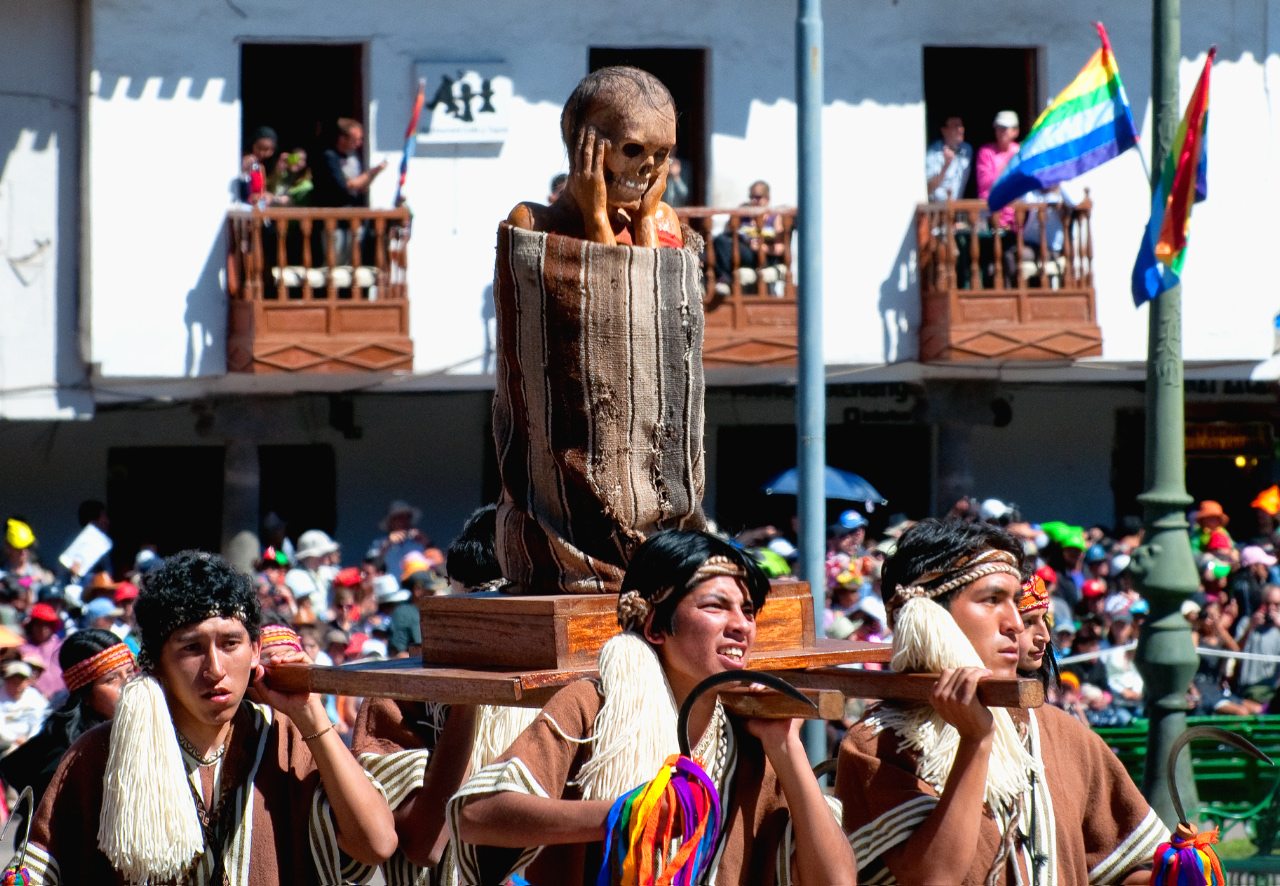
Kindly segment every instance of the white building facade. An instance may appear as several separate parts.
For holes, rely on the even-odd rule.
[[[122,473],[146,447],[328,446],[333,470],[290,482],[323,485],[335,505],[319,516],[349,547],[364,544],[390,498],[413,497],[441,542],[495,490],[486,441],[492,373],[492,260],[496,224],[520,200],[544,200],[551,176],[568,168],[557,124],[562,103],[601,51],[663,50],[691,64],[692,146],[705,205],[736,207],[756,178],[771,182],[773,203],[794,206],[796,195],[794,8],[758,1],[657,2],[642,9],[567,2],[459,2],[229,0],[192,4],[115,0],[51,0],[35,7],[0,9],[11,50],[0,62],[0,105],[6,161],[0,176],[0,239],[10,268],[0,268],[0,465],[0,510],[24,514],[56,538],[73,529],[76,500],[121,497],[126,511],[147,501]],[[1072,79],[1098,45],[1091,20],[1105,21],[1146,148],[1150,126],[1150,10],[1146,4],[991,0],[892,3],[826,3],[824,154],[824,352],[829,369],[832,458],[884,486],[890,510],[923,517],[956,491],[1015,500],[1033,518],[1109,523],[1129,507],[1135,450],[1141,466],[1140,416],[1147,310],[1133,308],[1128,279],[1150,205],[1142,159],[1134,150],[1080,179],[1092,195],[1093,267],[1102,356],[1054,365],[923,365],[917,362],[921,311],[916,272],[915,206],[924,199],[924,152],[950,86],[929,70],[930,51],[951,48],[1022,52],[1027,107],[1035,113]],[[485,66],[511,81],[503,132],[479,143],[422,140],[414,148],[403,193],[415,214],[408,256],[414,372],[389,376],[249,376],[227,372],[226,216],[248,129],[274,121],[245,119],[266,95],[323,105],[305,68],[282,82],[246,81],[246,47],[352,47],[350,74],[367,134],[366,163],[391,162],[371,192],[371,206],[390,207],[416,78],[424,70]],[[1280,195],[1280,0],[1184,3],[1182,95],[1188,97],[1210,44],[1219,46],[1211,96],[1209,199],[1195,210],[1184,282],[1184,353],[1194,380],[1192,420],[1272,423],[1277,416],[1272,359],[1280,290],[1268,270],[1274,199]],[[786,426],[794,420],[790,369],[712,375],[708,408],[709,510],[727,524],[773,515],[772,508],[738,487],[787,464]],[[734,461],[740,438],[775,428],[755,471]],[[1271,484],[1272,454],[1249,452],[1238,485]],[[1001,88],[971,69],[953,74],[973,91]],[[974,147],[990,138],[988,120],[966,120]],[[212,479],[200,491],[202,509],[221,508]],[[1231,477],[1202,469],[1206,489]]]

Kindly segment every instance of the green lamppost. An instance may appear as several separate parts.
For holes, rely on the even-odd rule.
[[[1139,637],[1135,664],[1143,677],[1149,729],[1142,792],[1167,825],[1175,823],[1166,772],[1166,760],[1173,740],[1187,728],[1187,690],[1199,664],[1189,624],[1180,612],[1181,603],[1200,587],[1184,514],[1192,503],[1185,486],[1184,380],[1181,341],[1181,288],[1175,285],[1149,303],[1149,335],[1146,380],[1145,492],[1138,498],[1144,507],[1145,543],[1135,551],[1131,565],[1136,586],[1151,608]],[[1153,119],[1151,161],[1153,189],[1179,124],[1180,0],[1153,0],[1152,79]],[[1180,796],[1188,809],[1195,804],[1196,795],[1187,751],[1177,773]]]

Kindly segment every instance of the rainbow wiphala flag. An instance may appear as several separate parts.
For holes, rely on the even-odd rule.
[[[1162,167],[1161,176],[1153,191],[1151,217],[1146,228],[1132,276],[1132,289],[1135,305],[1139,306],[1178,284],[1185,256],[1192,205],[1207,197],[1207,134],[1210,73],[1217,47],[1209,49],[1204,67]]]
[[[1018,151],[993,186],[988,199],[990,210],[995,211],[1032,190],[1046,189],[1077,176],[1115,157],[1137,143],[1137,132],[1106,32],[1100,23],[1096,24],[1102,44],[1075,79],[1040,115]]]

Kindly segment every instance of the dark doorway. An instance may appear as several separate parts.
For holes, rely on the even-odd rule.
[[[965,122],[966,132],[965,139],[975,150],[994,139],[993,120],[1000,110],[1013,110],[1019,114],[1021,137],[1026,135],[1039,112],[1038,52],[1035,48],[945,47],[927,46],[923,48],[924,86],[926,117],[926,144],[940,138],[940,126],[949,116],[958,116]],[[976,175],[971,173],[964,197],[976,198]]]
[[[111,520],[113,574],[121,575],[132,568],[135,555],[141,546],[151,544],[162,557],[190,548],[218,553],[221,544],[224,465],[224,449],[220,446],[176,447],[113,447],[108,450],[107,502]]]
[[[287,151],[302,147],[313,161],[329,146],[336,132],[335,123],[339,117],[349,117],[364,122],[363,73],[363,44],[256,44],[246,43],[241,45],[241,117],[242,151],[247,151],[252,132],[260,126],[271,126],[279,136],[278,149]]]
[[[690,205],[705,205],[707,174],[707,117],[706,113],[707,63],[708,51],[703,49],[667,48],[608,48],[592,47],[589,52],[589,72],[608,66],[629,65],[645,70],[657,77],[671,92],[677,108],[677,155],[682,161],[683,177],[690,187]]]
[[[1241,410],[1232,414],[1219,403],[1188,404],[1185,481],[1188,494],[1197,502],[1207,499],[1219,502],[1231,521],[1227,528],[1238,543],[1247,543],[1253,539],[1258,530],[1251,502],[1259,492],[1277,482],[1274,421],[1251,410]],[[1144,489],[1145,414],[1143,409],[1117,410],[1112,479],[1118,518],[1128,514],[1142,514],[1142,508],[1137,499]],[[1223,421],[1223,417],[1241,419]]]
[[[889,502],[868,513],[869,535],[874,536],[886,527],[890,516],[901,512],[914,519],[928,517],[930,502],[929,474],[931,434],[927,426],[915,424],[846,424],[827,427],[827,465],[864,476]],[[793,425],[721,426],[717,439],[716,513],[707,515],[716,520],[720,528],[733,534],[745,528],[773,525],[789,534],[796,503],[795,495],[765,495],[760,488],[773,477],[796,465],[796,433]],[[827,500],[827,522],[832,524],[841,512],[856,505],[848,501]]]
[[[321,529],[333,536],[336,531],[336,463],[333,447],[327,444],[308,445],[271,445],[258,447],[260,484],[259,490],[260,518],[272,511],[288,523],[288,536],[295,541],[301,533],[311,529]]]

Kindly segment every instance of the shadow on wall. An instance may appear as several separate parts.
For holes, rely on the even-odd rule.
[[[226,261],[227,246],[225,226],[220,226],[195,286],[188,291],[184,319],[187,330],[187,343],[184,370],[188,377],[222,374],[226,372],[226,340],[228,320],[228,301],[222,276]]]
[[[884,359],[886,363],[918,360],[921,311],[917,265],[916,235],[914,219],[908,224],[898,251],[880,288],[879,309],[882,325]]]
[[[83,392],[78,390],[85,382],[86,374],[79,347],[79,297],[77,231],[79,188],[76,104],[49,96],[6,95],[0,103],[0,146],[4,146],[4,164],[0,171],[0,203],[8,203],[12,210],[0,222],[0,273],[6,277],[4,287],[16,287],[20,297],[40,291],[41,278],[53,274],[56,280],[50,331],[54,337],[53,378],[42,379],[41,383],[56,383],[58,408],[84,408]],[[16,173],[14,165],[22,155],[37,155],[57,150],[55,181],[33,181],[26,173]],[[52,224],[46,228],[43,222],[31,224],[23,206],[37,205],[56,194],[57,203],[48,214]],[[43,330],[31,329],[28,335],[45,335]]]

